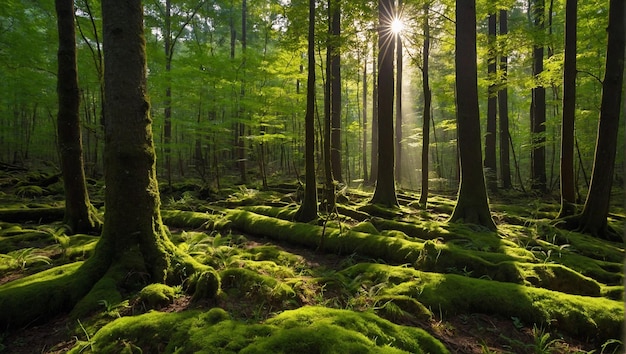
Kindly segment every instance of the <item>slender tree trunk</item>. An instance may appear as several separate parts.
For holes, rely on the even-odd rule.
[[[364,52],[363,75],[363,83],[362,102],[363,110],[363,124],[362,128],[363,132],[362,149],[362,161],[363,179],[364,183],[367,183],[369,179],[368,171],[367,156],[367,131],[368,127],[367,112],[367,55],[367,48]]]
[[[496,24],[497,20],[495,12],[489,15],[488,22],[488,48],[489,52],[488,57],[488,81],[489,79],[488,94],[487,129],[485,137],[485,153],[484,164],[487,186],[490,192],[495,192],[497,188],[496,144],[497,114],[497,103],[496,64],[497,60],[496,41]]]
[[[342,107],[341,80],[341,53],[340,49],[341,21],[341,6],[339,1],[330,1],[330,15],[329,19],[331,26],[330,47],[329,45],[330,55],[330,75],[327,79],[330,81],[331,89],[330,97],[331,103],[331,149],[330,154],[333,177],[337,182],[343,182],[341,155],[341,111]]]
[[[80,97],[78,81],[74,16],[74,5],[72,0],[55,0],[59,36],[57,89],[59,102],[59,108],[57,120],[58,147],[60,153],[61,169],[63,176],[65,195],[65,209],[64,222],[69,228],[68,233],[87,233],[99,231],[101,224],[96,215],[95,209],[90,202],[86,186],[84,168],[82,142],[80,123]]]
[[[422,89],[424,98],[423,119],[422,129],[423,139],[421,158],[421,191],[419,203],[424,209],[427,205],[429,190],[429,156],[430,134],[431,108],[431,92],[429,84],[429,64],[430,42],[429,9],[429,3],[426,1],[423,8],[424,12],[424,22],[423,29],[424,33],[423,52],[422,83]]]
[[[379,51],[378,58],[379,66],[378,87],[380,91],[378,97],[378,169],[376,186],[371,202],[389,207],[394,207],[398,206],[395,187],[393,114],[394,98],[394,41],[395,37],[391,29],[393,18],[393,0],[379,0],[378,4],[379,24],[378,32],[379,36]]]
[[[475,0],[456,0],[456,53],[455,57],[456,81],[458,149],[460,158],[461,179],[456,206],[450,218],[451,222],[463,221],[463,222],[481,225],[491,230],[497,229],[491,217],[481,160],[482,159],[480,125],[478,101],[476,50],[476,5]]]
[[[166,180],[168,184],[168,188],[171,188],[172,171],[171,162],[171,143],[172,133],[171,110],[171,77],[170,77],[172,57],[172,48],[171,13],[171,0],[166,0],[165,17],[165,31],[164,36],[165,58],[166,84],[164,108],[164,125],[163,136]]]
[[[574,134],[575,118],[576,96],[576,42],[577,32],[576,28],[577,24],[577,0],[566,0],[565,27],[565,46],[564,63],[562,115],[561,138],[560,178],[561,200],[561,207],[558,218],[575,214],[576,210],[575,206],[576,198],[574,179]]]
[[[546,106],[545,89],[539,81],[539,76],[543,71],[543,58],[544,54],[543,33],[545,27],[544,20],[545,3],[544,0],[534,0],[532,10],[534,25],[539,33],[539,38],[535,39],[535,44],[533,50],[533,76],[536,81],[535,86],[532,90],[531,117],[531,128],[532,144],[531,157],[532,189],[541,193],[545,193],[547,189],[546,164],[545,138],[546,126]]]
[[[402,141],[403,137],[402,124],[403,119],[402,116],[402,86],[403,64],[403,50],[401,37],[401,33],[399,32],[395,34],[396,48],[396,72],[397,76],[395,97],[396,101],[395,110],[395,153],[396,157],[395,170],[395,176],[400,186],[403,178],[402,173],[402,167],[403,163],[402,158]],[[396,13],[399,14],[402,6],[402,0],[398,0]]]
[[[242,0],[242,8],[241,12],[242,20],[242,32],[241,36],[242,52],[242,61],[241,66],[242,74],[241,79],[239,117],[244,121],[246,120],[247,112],[243,101],[246,94],[246,84],[247,40],[247,0]],[[246,124],[243,122],[239,122],[238,156],[240,177],[241,183],[247,183],[247,162],[246,139],[244,138],[246,135]]]
[[[371,167],[369,184],[375,184],[377,179],[379,166],[378,165],[379,160],[378,158],[379,136],[379,121],[378,98],[379,94],[378,83],[378,65],[376,48],[378,47],[378,41],[376,38],[372,47],[373,55],[373,66],[372,64],[373,71],[372,76],[373,80],[372,101],[372,131],[371,140],[372,138],[371,147]]]
[[[333,97],[332,92],[333,88],[333,73],[332,66],[333,56],[332,38],[332,1],[327,8],[328,22],[328,36],[326,52],[326,68],[325,66],[326,79],[324,83],[324,120],[323,157],[325,177],[325,190],[322,204],[324,209],[328,212],[335,208],[335,193],[334,176],[332,156],[333,140],[332,142],[333,132],[333,108],[332,101]]]
[[[589,191],[581,214],[573,217],[567,223],[580,231],[613,241],[622,242],[624,237],[610,228],[607,223],[614,171],[622,96],[624,67],[625,33],[626,28],[624,23],[625,9],[625,2],[621,0],[610,0],[607,50],[605,75],[602,87],[602,99],[595,154],[594,163]]]
[[[508,70],[508,58],[506,54],[506,44],[500,55],[500,67],[502,80],[501,87],[498,93],[499,125],[500,149],[500,176],[503,189],[510,189],[512,186],[510,168],[509,139],[509,127],[508,104],[508,84],[507,80]],[[500,35],[505,36],[508,34],[508,14],[506,10],[500,10],[499,19]]]
[[[296,220],[303,222],[307,222],[316,219],[318,210],[316,178],[315,173],[315,119],[314,115],[315,111],[315,11],[315,0],[309,0],[308,52],[308,61],[307,100],[305,120],[305,184],[304,199],[295,216]]]

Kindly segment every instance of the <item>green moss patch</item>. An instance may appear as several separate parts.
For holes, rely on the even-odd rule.
[[[230,319],[223,310],[217,308],[204,312],[190,310],[180,313],[170,313],[150,312],[142,315],[122,318],[112,322],[101,329],[87,342],[79,343],[71,352],[97,352],[118,353],[128,351],[140,350],[144,352],[183,353],[371,353],[447,353],[445,346],[421,329],[396,325],[373,314],[319,307],[304,307],[299,309],[286,311],[262,324],[256,323],[249,324]]]
[[[385,295],[406,295],[417,300],[433,310],[440,310],[452,314],[473,312],[500,315],[506,317],[517,316],[525,322],[549,326],[573,335],[596,337],[606,339],[620,337],[624,319],[623,302],[602,298],[564,294],[560,292],[508,283],[473,278],[452,274],[427,273],[408,268],[376,264],[360,263],[341,272],[344,276],[352,279],[359,277],[362,282],[368,282],[372,284],[387,283],[381,293]]]
[[[150,284],[141,290],[138,295],[138,301],[144,304],[147,308],[152,309],[163,307],[173,302],[176,297],[180,292],[174,288],[164,284]]]

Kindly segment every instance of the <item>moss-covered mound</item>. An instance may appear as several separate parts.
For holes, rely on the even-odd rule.
[[[320,307],[303,307],[296,310],[286,311],[264,323],[250,324],[230,319],[224,310],[216,308],[206,312],[188,311],[177,313],[152,312],[141,315],[121,318],[112,322],[101,329],[87,342],[80,343],[70,352],[75,353],[95,352],[112,353],[129,352],[162,353],[350,353],[449,353],[441,343],[421,329],[396,325],[373,314]]]
[[[341,271],[349,279],[357,278],[366,286],[385,284],[380,293],[388,295],[404,295],[415,299],[432,309],[440,309],[450,314],[467,313],[479,313],[494,314],[506,317],[517,316],[527,323],[533,323],[543,326],[550,326],[570,335],[595,337],[603,340],[620,337],[624,319],[624,302],[611,300],[605,298],[574,295],[521,285],[467,277],[454,274],[443,274],[423,272],[404,267],[370,263],[361,263]]]

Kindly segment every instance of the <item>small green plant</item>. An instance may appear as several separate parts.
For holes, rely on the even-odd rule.
[[[21,186],[16,189],[16,195],[22,198],[32,198],[41,196],[44,194],[44,190],[42,187],[34,185],[24,185],[26,186]]]
[[[35,253],[35,248],[25,248],[10,252],[7,254],[9,262],[9,268],[14,269],[19,269],[23,271],[27,269],[27,266],[35,263],[42,262],[47,264],[51,264],[51,260],[49,257]]]
[[[519,330],[523,328],[524,326],[520,318],[516,317],[511,317],[511,318],[513,322],[514,327]]]
[[[555,352],[557,345],[562,341],[559,339],[551,339],[550,333],[545,331],[543,327],[540,328],[535,325],[533,325],[532,333],[534,341],[533,348],[534,354],[549,354]]]
[[[99,304],[104,306],[105,310],[105,314],[113,318],[120,318],[121,316],[120,310],[125,309],[129,307],[129,301],[125,300],[121,302],[116,304],[110,303],[106,300],[103,299],[98,301]]]
[[[78,323],[82,331],[86,338],[87,342],[87,344],[82,347],[79,352],[81,353],[88,348],[90,348],[92,352],[94,351],[93,342],[89,334],[85,328],[80,320],[78,318]]]
[[[611,340],[607,340],[601,347],[601,351],[600,354],[615,354],[620,353],[623,349],[623,345],[622,341],[615,339],[609,339]]]

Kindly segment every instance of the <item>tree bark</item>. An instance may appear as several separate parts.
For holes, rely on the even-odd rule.
[[[545,4],[544,0],[533,0],[532,14],[534,21],[534,25],[539,33],[540,38],[535,40],[533,51],[533,77],[536,81],[535,86],[532,90],[531,117],[531,135],[532,139],[531,162],[531,188],[536,191],[541,193],[545,193],[547,189],[546,164],[545,139],[546,106],[545,89],[539,81],[539,76],[543,71],[543,58],[544,54],[543,37],[543,32],[545,27],[544,20],[544,10]]]
[[[455,61],[456,73],[457,125],[461,180],[459,189],[457,202],[449,221],[454,222],[462,221],[462,222],[481,225],[491,230],[496,230],[496,225],[491,217],[490,212],[481,160],[482,159],[479,111],[478,101],[476,51],[476,5],[475,0],[458,0],[456,5],[456,50]]]
[[[171,106],[172,102],[171,97],[171,75],[170,77],[172,59],[173,57],[172,47],[171,14],[171,0],[166,0],[165,7],[165,31],[164,35],[165,65],[166,84],[164,106],[164,119],[163,138],[165,166],[166,179],[168,184],[168,188],[171,188],[172,175],[171,158],[171,143],[172,133],[171,110]]]
[[[58,148],[60,152],[61,168],[63,177],[65,196],[65,213],[63,221],[69,228],[68,233],[85,233],[98,232],[101,226],[101,222],[97,217],[95,208],[91,205],[86,186],[85,177],[79,107],[80,103],[80,96],[78,82],[74,13],[73,0],[55,0],[58,23],[58,31],[59,35],[57,91],[59,102],[59,108],[57,120]]]
[[[362,95],[363,117],[363,124],[362,128],[363,130],[362,153],[363,179],[364,183],[367,183],[369,179],[368,171],[367,156],[367,131],[368,127],[367,112],[367,49],[365,51],[363,67],[363,90]]]
[[[324,83],[324,116],[323,157],[325,177],[325,186],[324,195],[322,203],[324,209],[328,212],[335,208],[335,189],[332,151],[333,145],[333,121],[334,115],[332,102],[333,98],[332,91],[334,87],[333,82],[333,73],[332,64],[333,60],[332,29],[332,3],[327,7],[328,23],[328,28],[327,33],[328,35],[326,51],[326,65],[325,67],[326,79]]]
[[[611,0],[609,10],[608,41],[607,46],[605,75],[602,87],[602,97],[598,133],[596,144],[594,163],[589,191],[581,214],[566,220],[568,225],[586,233],[610,240],[619,242],[623,242],[623,237],[608,226],[607,221],[614,171],[622,96],[624,67],[625,33],[624,17],[625,13],[625,2],[621,0]]]
[[[496,47],[496,12],[489,14],[488,23],[488,78],[489,82],[488,91],[488,99],[487,126],[485,138],[485,152],[484,165],[488,190],[494,193],[497,189],[496,142],[497,116],[497,100],[496,67],[497,56]]]
[[[423,139],[421,157],[421,191],[419,203],[422,207],[426,207],[428,198],[429,188],[429,156],[430,134],[431,108],[431,101],[432,97],[429,82],[429,63],[430,41],[429,10],[429,3],[426,1],[423,8],[424,12],[424,23],[423,28],[424,32],[423,53],[422,82],[422,89],[424,98],[423,119],[422,129]]]
[[[315,16],[315,0],[309,0],[308,50],[307,52],[308,60],[307,101],[305,119],[305,188],[303,201],[296,214],[295,218],[297,221],[306,222],[316,219],[318,210],[317,195],[317,189],[315,171],[315,119],[314,115],[315,111]]]
[[[395,155],[396,159],[395,170],[395,175],[399,185],[401,185],[402,179],[402,141],[403,137],[402,124],[403,119],[402,114],[402,87],[403,65],[403,51],[401,33],[399,32],[395,34],[396,48],[396,75],[397,77],[396,86],[395,123]],[[402,0],[398,0],[396,12],[398,14],[400,13],[402,5]]]
[[[379,129],[379,121],[378,98],[379,93],[378,84],[378,65],[377,54],[378,40],[375,35],[374,45],[372,46],[373,56],[373,63],[372,67],[373,69],[372,78],[373,82],[372,99],[372,119],[371,152],[371,167],[369,184],[375,184],[377,179],[379,166],[378,163]]]
[[[337,182],[343,182],[341,155],[341,116],[342,102],[341,87],[342,83],[341,74],[341,53],[340,49],[341,21],[341,8],[340,2],[335,0],[330,2],[330,16],[329,21],[331,21],[330,51],[330,76],[328,79],[331,83],[331,93],[330,97],[331,103],[331,161],[333,177]]]
[[[576,195],[574,179],[574,135],[576,100],[576,45],[577,32],[576,28],[577,24],[577,0],[566,0],[565,27],[565,43],[564,64],[562,113],[561,136],[560,182],[561,198],[561,207],[558,218],[575,214],[576,210],[575,204],[576,200]]]
[[[508,64],[507,66],[508,58],[504,47],[500,56],[500,67],[502,78],[501,88],[498,93],[499,126],[500,148],[500,176],[503,189],[510,189],[512,186],[510,168],[509,139],[508,95],[508,85],[507,80]],[[500,35],[508,35],[508,15],[506,10],[500,10],[499,21]]]
[[[378,100],[378,169],[376,187],[371,203],[383,205],[389,207],[397,207],[398,203],[395,188],[393,113],[394,97],[394,40],[395,36],[391,30],[393,19],[393,0],[378,0],[379,25],[378,29],[379,39],[378,45],[379,49],[378,58],[379,66],[378,87],[379,91]]]

